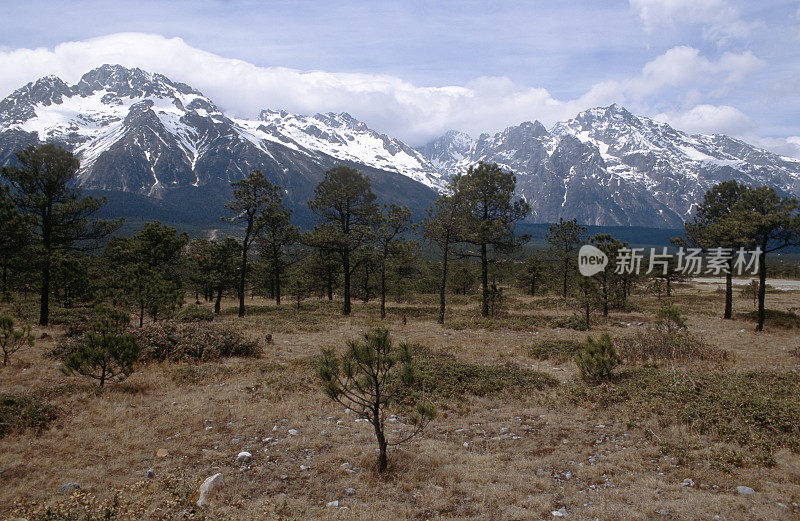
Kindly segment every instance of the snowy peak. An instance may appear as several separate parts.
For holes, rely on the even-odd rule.
[[[254,120],[229,118],[208,98],[186,84],[175,82],[163,75],[117,65],[104,65],[86,73],[74,86],[54,76],[42,78],[19,89],[0,103],[0,163],[8,163],[19,148],[42,141],[56,142],[74,151],[82,162],[77,183],[89,188],[127,191],[158,197],[167,189],[220,183],[224,186],[255,168],[274,173],[275,181],[289,186],[299,176],[298,184],[304,187],[307,179],[318,175],[323,165],[329,167],[342,162],[406,176],[428,187],[440,188],[443,184],[437,170],[417,151],[400,141],[374,131],[347,113],[332,113],[301,116],[282,111],[265,110]]]
[[[517,192],[533,206],[534,221],[552,222],[561,217],[576,218],[585,223],[604,225],[678,226],[690,216],[707,189],[721,181],[731,179],[750,185],[770,185],[784,193],[800,195],[800,161],[779,156],[724,135],[689,135],[661,122],[634,114],[619,105],[587,109],[568,121],[556,123],[549,132],[538,122],[525,122],[493,134],[482,134],[466,154],[451,152],[448,133],[420,149],[445,179],[462,172],[478,161],[495,162],[517,174]]]
[[[258,120],[247,120],[239,119],[235,122],[258,140],[275,142],[309,153],[320,153],[339,160],[362,164],[381,170],[400,173],[429,187],[441,189],[444,185],[437,169],[419,152],[398,140],[372,130],[364,123],[345,113],[327,113],[308,116],[291,114],[285,111],[263,110],[260,114]]]

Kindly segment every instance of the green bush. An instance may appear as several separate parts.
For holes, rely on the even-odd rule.
[[[677,372],[650,368],[639,368],[619,373],[614,385],[600,388],[574,384],[567,387],[567,394],[575,403],[590,402],[606,407],[621,406],[626,407],[630,423],[642,423],[657,417],[661,425],[676,424],[685,426],[694,434],[711,435],[726,443],[733,442],[756,449],[755,459],[757,463],[770,465],[774,463],[773,452],[783,446],[796,453],[800,452],[800,389],[800,378],[797,374],[764,371],[743,373],[724,372],[720,373],[692,371]]]
[[[212,323],[192,323],[180,324],[169,320],[133,330],[142,349],[142,361],[207,361],[231,357],[259,357],[261,349],[258,343],[247,338],[235,326]]]
[[[684,330],[678,331],[670,334],[663,330],[641,330],[630,336],[618,340],[619,352],[620,357],[628,364],[643,364],[656,365],[663,360],[673,363],[692,363],[696,361],[706,361],[720,363],[731,359],[732,355],[722,349],[707,344],[698,337]]]
[[[31,325],[24,325],[20,328],[15,328],[13,319],[7,316],[0,316],[0,350],[2,350],[3,356],[2,362],[3,366],[7,365],[9,356],[26,346],[33,346],[34,338],[31,333]]]
[[[55,408],[30,395],[0,394],[0,438],[12,432],[20,432],[28,428],[35,429],[38,433],[45,428],[56,416]]]
[[[113,379],[122,380],[131,374],[140,354],[140,350],[135,337],[130,334],[122,333],[120,325],[113,323],[110,319],[96,324],[82,338],[77,341],[61,343],[54,355],[63,362],[62,370],[65,374],[70,375],[76,373],[97,380],[100,388],[104,386],[105,382]]]
[[[580,315],[572,315],[572,316],[564,318],[554,320],[550,325],[554,328],[563,328],[570,329],[578,331],[586,331],[588,330],[585,317]]]
[[[448,354],[432,352],[420,346],[414,346],[415,360],[415,378],[414,385],[403,389],[408,399],[415,397],[428,396],[443,398],[456,398],[466,395],[483,396],[507,390],[525,391],[533,389],[540,390],[558,385],[558,380],[548,374],[533,370],[520,368],[513,365],[482,365],[463,362]]]
[[[564,339],[566,340],[545,340],[533,345],[529,350],[530,356],[540,360],[553,360],[558,363],[562,363],[572,360],[578,352],[584,348],[584,343],[576,340]]]
[[[209,322],[214,320],[215,316],[213,310],[207,307],[203,307],[193,304],[192,304],[182,309],[177,313],[176,318],[179,322],[187,323],[188,322]]]
[[[598,342],[592,337],[587,337],[584,349],[579,352],[576,356],[576,363],[580,372],[581,378],[588,383],[593,384],[598,384],[612,379],[614,368],[621,363],[614,346],[614,341],[608,333],[604,333]]]
[[[800,316],[791,311],[787,311],[767,309],[765,311],[765,324],[784,329],[789,329],[800,328]],[[758,320],[758,315],[757,311],[751,311],[753,312],[738,314],[738,317],[755,322]]]

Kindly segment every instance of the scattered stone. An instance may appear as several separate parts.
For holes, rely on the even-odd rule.
[[[237,445],[239,444],[241,440],[238,438],[233,438],[231,441],[231,442],[233,445]]]
[[[290,429],[289,428],[288,433],[291,436],[295,436],[299,434],[299,432],[295,429]]]
[[[669,511],[665,509],[659,509],[661,510],[656,510],[656,514],[662,515],[666,516],[669,515]]]
[[[78,482],[71,482],[70,483],[66,483],[61,487],[61,491],[64,492],[68,492],[72,490],[76,490],[81,488]]]
[[[330,508],[336,508],[339,506],[339,502],[338,500],[334,500],[327,503],[326,506]]]
[[[236,460],[240,463],[249,463],[252,459],[252,455],[251,453],[246,451],[241,451],[237,456]]]
[[[279,476],[279,479],[284,480],[288,479],[288,475],[284,474],[283,474]]]
[[[222,473],[217,473],[205,479],[198,489],[199,497],[196,503],[197,507],[204,507],[217,492],[220,488],[224,486],[224,481]]]
[[[564,507],[562,507],[559,509],[551,512],[552,516],[562,518],[567,516],[567,513]]]
[[[145,477],[149,479],[153,479],[155,476],[154,470],[151,468],[149,469],[147,469],[145,473]]]
[[[347,495],[353,495],[356,493],[356,489],[352,488],[348,488],[344,490]]]
[[[157,457],[162,458],[167,457],[169,454],[168,450],[164,448],[161,448],[157,450],[156,455]]]
[[[213,427],[212,425],[208,425],[205,427],[205,431],[210,431],[214,428]]]
[[[737,491],[739,495],[750,495],[755,494],[755,490],[751,488],[746,486],[737,486]]]
[[[305,465],[300,465],[300,469],[301,471],[305,471],[309,470],[310,467]]]
[[[686,478],[681,484],[681,486],[690,487],[694,487],[695,483],[694,482],[691,478]]]

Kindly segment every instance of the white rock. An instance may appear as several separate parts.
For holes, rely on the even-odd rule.
[[[335,508],[339,506],[339,502],[338,500],[334,500],[327,503],[326,506],[331,508]]]
[[[296,430],[294,429],[290,429],[289,428],[288,433],[290,436],[295,436],[299,434],[300,433]]]
[[[217,493],[220,488],[224,486],[224,481],[222,473],[217,473],[209,477],[199,486],[199,498],[195,504],[199,507],[203,507],[208,504],[209,500]]]
[[[556,510],[551,512],[552,516],[562,518],[568,516],[564,507],[562,507],[558,510]]]
[[[344,490],[347,495],[353,495],[356,493],[356,489],[352,488],[348,488]]]
[[[252,459],[252,455],[251,453],[246,451],[241,451],[237,456],[237,461],[241,463],[249,463]]]
[[[737,486],[737,491],[739,495],[750,495],[755,494],[755,490],[751,488],[746,486]]]

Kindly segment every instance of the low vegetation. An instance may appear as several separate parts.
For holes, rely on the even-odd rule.
[[[31,429],[40,433],[56,416],[56,409],[52,406],[29,394],[8,394],[2,393],[0,397],[0,438],[9,434],[21,432],[27,429]]]

